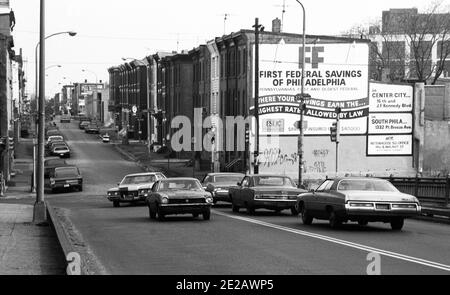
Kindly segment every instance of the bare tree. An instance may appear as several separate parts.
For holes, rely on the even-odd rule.
[[[433,4],[425,13],[417,13],[417,9],[406,9],[388,18],[372,24],[367,31],[362,27],[354,26],[345,36],[354,37],[357,33],[368,32],[365,36],[373,41],[371,47],[371,55],[370,62],[371,72],[376,72],[379,79],[382,72],[387,72],[387,76],[390,81],[396,81],[407,78],[430,83],[435,84],[445,71],[450,71],[450,60],[448,60],[450,53],[450,12],[441,12],[441,4],[437,2]],[[437,56],[433,56],[435,51],[437,47]],[[409,68],[409,75],[405,70]]]

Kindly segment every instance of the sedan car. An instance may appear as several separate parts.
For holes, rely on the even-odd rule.
[[[105,143],[110,143],[110,136],[107,134],[106,134],[102,136],[102,142]]]
[[[241,181],[245,176],[245,174],[237,173],[211,173],[206,175],[202,182],[202,185],[205,190],[211,193],[215,204],[219,201],[231,202],[229,194],[229,189],[232,187],[236,187],[236,183]]]
[[[90,121],[80,121],[79,125],[79,129],[83,130],[90,125]]]
[[[58,145],[54,147],[53,148],[50,153],[53,156],[58,156],[61,158],[70,158],[71,156],[71,152],[67,145]]]
[[[211,208],[213,201],[211,194],[207,192],[202,188],[201,184],[197,179],[189,178],[172,178],[158,181],[153,187],[150,194],[147,199],[147,203],[149,210],[150,219],[155,219],[164,220],[166,215],[192,214],[195,219],[201,214],[202,214],[204,220],[210,220]]]
[[[357,222],[364,227],[370,222],[379,222],[390,223],[393,230],[402,230],[404,223],[404,219],[421,214],[421,206],[417,198],[411,195],[402,193],[387,180],[372,178],[339,178],[333,180],[329,179],[325,181],[314,191],[300,195],[297,201],[297,210],[301,212],[302,220],[305,225],[310,225],[314,218],[325,220],[329,220],[330,226],[335,228],[342,224],[350,221]]]
[[[146,173],[132,174],[125,176],[123,180],[119,184],[118,182],[118,187],[108,190],[107,195],[107,199],[112,202],[114,207],[120,207],[120,203],[130,203],[145,202],[154,183],[167,177],[164,174],[159,172],[150,172]]]
[[[50,178],[45,180],[45,184],[47,188],[51,189],[52,193],[56,192],[57,190],[61,190],[78,189],[79,192],[83,191],[83,179],[81,174],[78,168],[74,166],[68,166],[64,167],[60,167],[53,169],[50,173]]]
[[[290,208],[292,215],[299,215],[295,208],[298,195],[307,191],[296,187],[294,181],[290,178],[286,176],[272,175],[247,175],[238,185],[238,187],[230,188],[229,193],[232,204],[232,208],[233,212],[239,212],[240,208],[246,208],[249,215],[250,214],[254,214],[256,209],[267,209],[279,212]]]
[[[85,132],[85,133],[92,134],[98,134],[100,133],[100,129],[99,126],[98,126],[94,124],[91,124],[84,128]]]

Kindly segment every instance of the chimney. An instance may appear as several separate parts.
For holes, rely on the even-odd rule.
[[[272,32],[275,33],[281,33],[281,20],[278,18],[277,18],[272,21]]]

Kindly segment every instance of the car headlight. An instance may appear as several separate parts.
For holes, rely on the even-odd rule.
[[[169,199],[167,197],[163,197],[162,200],[162,204],[168,204],[169,203]]]
[[[262,195],[256,194],[255,194],[254,198],[255,200],[260,199],[264,198],[263,197]]]
[[[213,199],[212,198],[208,196],[207,198],[206,196],[206,202],[209,203],[213,203]]]

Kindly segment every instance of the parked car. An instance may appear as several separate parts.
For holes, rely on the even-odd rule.
[[[50,172],[56,168],[60,167],[64,167],[68,166],[65,160],[58,157],[49,157],[44,159],[44,178],[49,178],[50,176]]]
[[[71,156],[71,152],[69,148],[68,148],[66,144],[65,146],[56,146],[51,150],[50,155],[54,156],[58,156],[62,158],[70,158]]]
[[[102,136],[102,142],[105,143],[109,143],[110,141],[110,136],[107,134],[106,134]]]
[[[58,156],[60,155],[56,155],[52,154],[52,151],[57,147],[68,147],[67,143],[63,141],[55,141],[50,144],[50,145],[46,147],[46,152],[45,150],[46,156]]]
[[[71,116],[67,114],[61,116],[60,123],[71,123]]]
[[[211,193],[215,204],[219,201],[231,202],[229,191],[230,187],[236,187],[237,182],[242,181],[246,174],[238,173],[211,173],[206,175],[202,182],[202,185],[205,190]]]
[[[292,215],[298,215],[298,212],[295,208],[297,197],[299,194],[307,192],[306,190],[297,188],[293,180],[287,176],[273,175],[248,175],[235,187],[230,188],[229,193],[231,199],[233,212],[239,212],[240,208],[246,208],[249,215],[250,214],[254,214],[256,209],[266,209],[280,212],[287,209],[291,210]]]
[[[50,172],[50,176],[45,182],[47,188],[51,189],[52,193],[56,192],[58,190],[63,190],[78,189],[79,192],[83,191],[83,178],[78,168],[74,166],[68,166],[64,167],[58,167],[54,169]]]
[[[63,136],[59,135],[52,135],[54,136],[49,136],[47,140],[47,146],[48,146],[53,142],[60,141],[64,141],[64,140]]]
[[[157,172],[149,172],[147,173],[131,174],[124,177],[122,181],[118,183],[118,187],[108,190],[107,195],[108,200],[112,202],[114,207],[120,207],[120,203],[130,203],[145,202],[150,190],[156,181],[166,179],[166,177],[163,173]]]
[[[90,121],[80,121],[79,125],[79,129],[83,130],[90,125]]]
[[[366,225],[370,222],[379,222],[390,223],[393,230],[402,230],[404,223],[404,219],[421,214],[421,206],[417,198],[411,195],[402,193],[387,180],[372,178],[338,178],[333,180],[329,179],[324,181],[316,190],[300,195],[297,201],[297,209],[301,212],[302,220],[305,225],[309,225],[316,219],[329,220],[331,228],[335,228],[348,221],[357,222],[362,226]]]
[[[97,125],[93,124],[89,124],[86,128],[85,126],[85,132],[91,134],[99,134],[100,132],[100,127]]]
[[[49,137],[54,136],[62,136],[63,138],[63,134],[61,133],[62,132],[56,129],[53,129],[46,132],[46,139],[48,140]]]
[[[211,194],[207,192],[203,189],[199,180],[191,178],[171,178],[158,181],[153,186],[150,194],[147,199],[147,203],[149,210],[150,219],[155,219],[164,220],[166,215],[192,214],[195,219],[201,214],[202,214],[204,220],[210,220],[211,208],[213,201]]]

